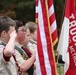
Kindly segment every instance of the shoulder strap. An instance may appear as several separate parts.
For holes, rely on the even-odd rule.
[[[23,51],[22,52],[23,48],[22,50],[17,46],[15,44],[15,49],[21,54],[25,61],[25,59],[29,59],[28,58],[27,54]]]
[[[14,54],[12,54],[15,61],[16,65],[17,66],[19,75],[23,75],[23,73],[20,69],[20,67],[18,63]],[[2,42],[1,41],[0,45],[2,45],[6,46],[6,44]]]
[[[0,45],[6,46],[6,44],[2,42],[1,41]]]
[[[15,61],[18,70],[19,75],[23,75],[23,72],[20,70],[20,67],[17,61],[16,58],[14,54],[11,55],[12,55]],[[2,42],[0,44],[6,46],[6,44]],[[17,47],[16,47],[17,48]],[[17,49],[18,50],[18,49]]]
[[[23,73],[20,68],[20,67],[16,59],[16,57],[13,53],[13,57],[15,61],[15,63],[17,67],[19,75],[23,75]]]
[[[23,51],[15,45],[15,47],[14,48],[19,51],[20,54],[23,55]],[[0,44],[4,46],[6,46],[6,44],[2,42]]]
[[[18,47],[17,48],[16,44],[14,48],[19,51],[20,54],[23,55],[23,51]]]

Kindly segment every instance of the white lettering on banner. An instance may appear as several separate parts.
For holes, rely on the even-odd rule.
[[[70,51],[72,55],[72,57],[74,61],[75,67],[76,65],[76,54],[75,50],[73,46],[68,47],[70,48]]]
[[[76,34],[75,36],[76,32],[76,20],[72,20],[69,24],[70,34],[72,35],[72,39],[74,43],[75,47],[76,45]],[[70,19],[75,19],[74,14],[71,14]]]
[[[76,67],[76,51],[74,47],[75,46],[76,48],[76,22],[74,14],[71,14],[70,18],[71,20],[69,24],[69,29],[71,37],[69,37],[69,42],[70,46],[69,47],[73,60],[73,61]],[[73,45],[72,43],[73,41]]]
[[[74,35],[72,39],[75,43],[76,41],[76,35],[75,36]]]
[[[74,19],[75,18],[73,12],[70,17],[71,20],[71,18]]]
[[[71,28],[75,26],[76,26],[76,21],[74,20],[72,21],[71,21],[69,25],[70,27]]]
[[[75,35],[76,33],[76,28],[72,28],[74,29],[70,29],[70,33],[71,35]]]
[[[74,27],[75,25],[76,27],[76,21],[74,20],[70,22],[69,27],[70,28]],[[71,14],[70,19],[75,19],[74,14]]]

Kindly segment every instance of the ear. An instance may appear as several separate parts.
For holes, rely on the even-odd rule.
[[[1,35],[2,37],[6,37],[6,31],[2,31]]]

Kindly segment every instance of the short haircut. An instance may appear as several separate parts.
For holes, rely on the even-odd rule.
[[[34,33],[34,32],[37,28],[37,24],[33,22],[27,22],[25,25],[25,27],[29,29],[30,31],[30,33]]]
[[[15,20],[16,24],[16,31],[18,31],[19,27],[22,27],[23,26],[23,22],[19,20]]]
[[[0,37],[3,30],[4,32],[4,29],[7,33],[9,30],[10,26],[14,26],[15,28],[16,24],[15,21],[9,17],[7,16],[0,16]]]

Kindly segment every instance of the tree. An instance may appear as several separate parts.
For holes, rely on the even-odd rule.
[[[52,0],[54,1],[54,5],[56,17],[58,30],[58,34],[60,34],[60,30],[62,25],[64,14],[65,4],[65,0]]]
[[[14,19],[19,19],[25,22],[30,21],[35,21],[35,0],[0,0],[0,15],[4,15],[5,14],[13,18]]]
[[[31,21],[35,21],[35,0],[0,0],[0,15],[6,14],[7,15],[13,18],[14,19],[19,19],[25,22]],[[53,0],[54,4],[56,17],[57,21],[57,26],[59,31],[57,32],[60,32],[60,30],[63,18],[62,20],[62,18],[64,10],[65,0]]]

